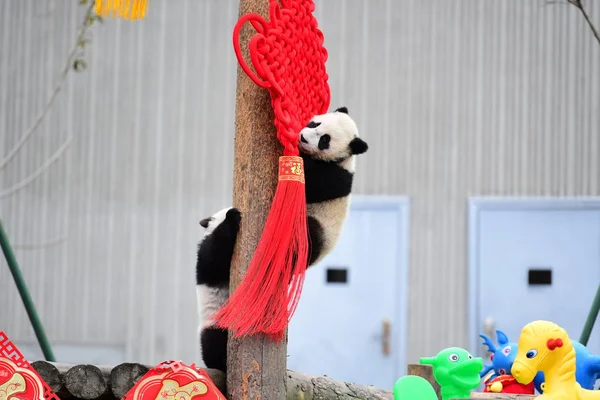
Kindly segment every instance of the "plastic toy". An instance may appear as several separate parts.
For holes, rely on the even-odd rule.
[[[600,377],[600,356],[594,355],[584,345],[577,341],[571,340],[572,344],[575,350],[576,356],[576,381],[585,389],[592,390],[596,382]],[[544,382],[543,374],[539,383],[540,384]],[[539,389],[540,393],[543,392]]]
[[[425,379],[418,376],[408,375],[397,380],[394,386],[394,400],[437,400],[437,394],[429,382]]]
[[[491,379],[501,375],[510,374],[510,370],[516,354],[517,348],[517,344],[509,341],[506,335],[501,330],[496,330],[496,333],[498,342],[498,346],[495,345],[488,336],[480,333],[480,337],[484,339],[483,345],[488,346],[488,352],[492,353],[491,356],[491,364],[486,364],[480,374],[480,377],[484,377],[489,372],[493,369],[494,373],[490,378]]]
[[[486,364],[483,371],[479,374],[483,377],[491,371],[495,373],[485,381],[491,383],[495,378],[501,375],[510,375],[510,371],[517,352],[517,343],[509,341],[508,337],[501,331],[497,329],[498,346],[495,345],[488,336],[481,334],[480,337],[484,339],[483,344],[488,347],[488,351],[492,353],[491,358],[491,364]],[[584,389],[593,390],[596,381],[600,378],[600,357],[591,354],[589,350],[582,344],[576,341],[572,341],[576,354],[576,380]],[[545,378],[543,372],[538,372],[533,381],[534,387],[539,393],[543,393],[542,387]],[[526,393],[524,392],[503,392],[501,393]]]
[[[478,387],[481,381],[479,374],[483,367],[483,360],[480,358],[475,358],[467,351],[461,348],[452,347],[440,351],[434,358],[421,358],[419,363],[432,366],[434,378],[441,387],[441,392],[442,400],[465,398],[469,398],[472,391]]]
[[[589,390],[593,389],[596,381],[600,378],[600,357],[591,354],[589,350],[582,344],[573,340],[571,342],[574,348],[576,356],[576,367],[575,374],[576,380],[582,388]],[[536,389],[539,393],[543,393],[542,387],[544,384],[545,379],[544,374],[540,372],[535,376],[534,383]]]
[[[572,343],[567,333],[563,328],[552,322],[539,320],[529,323],[522,329],[518,344],[517,355],[510,372],[518,382],[524,384],[532,382],[538,371],[543,371],[546,378],[543,395],[536,397],[545,400],[585,400],[600,399],[600,391],[596,391],[584,389],[578,384],[575,378],[576,362],[576,354]]]
[[[502,393],[511,394],[523,394],[534,395],[534,386],[533,382],[526,384],[522,384],[516,381],[516,380],[513,376],[504,374],[499,376],[491,377],[485,380],[485,385],[484,392]]]

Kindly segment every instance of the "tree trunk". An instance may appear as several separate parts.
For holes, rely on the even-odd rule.
[[[242,211],[242,221],[232,261],[230,289],[231,294],[242,280],[261,236],[277,185],[278,159],[282,152],[282,147],[277,139],[273,112],[268,91],[255,84],[238,65],[236,104],[234,184],[233,188],[234,206]],[[286,396],[286,341],[276,344],[261,334],[236,340],[230,336],[228,347],[227,395],[228,400],[254,399],[284,400]],[[239,16],[254,12],[268,19],[269,0],[239,0]],[[248,22],[241,31],[240,42],[246,60],[250,63],[247,48],[249,40],[255,32]]]
[[[364,386],[335,380],[325,376],[312,376],[307,374],[291,371],[287,371],[287,395],[286,400],[354,400],[358,399],[371,400],[392,400],[393,396],[391,392],[385,391],[372,386]]]

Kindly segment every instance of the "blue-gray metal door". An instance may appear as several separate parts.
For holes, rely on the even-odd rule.
[[[353,204],[338,244],[330,254],[307,272],[303,293],[297,310],[290,324],[288,350],[288,368],[309,374],[326,375],[335,379],[391,389],[395,381],[404,373],[405,355],[406,295],[406,210],[396,204],[378,204],[376,200],[365,203],[356,200]]]
[[[478,324],[482,332],[487,324],[487,330],[499,329],[505,332],[510,340],[516,342],[523,326],[532,321],[540,319],[551,320],[564,327],[572,338],[578,340],[600,280],[600,211],[592,209],[553,209],[499,210],[481,210],[479,218],[477,247],[477,265],[479,272],[478,289],[479,305],[477,314]],[[596,354],[600,354],[600,326],[595,327],[587,347]]]

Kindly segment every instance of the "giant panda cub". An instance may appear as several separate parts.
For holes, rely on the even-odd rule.
[[[331,251],[337,242],[349,209],[356,159],[356,155],[365,153],[368,149],[367,143],[359,137],[357,126],[349,115],[346,107],[342,107],[332,112],[315,116],[300,133],[299,142],[300,155],[303,159],[305,171],[305,187],[307,204],[309,247],[309,267],[315,264]],[[206,367],[226,371],[227,331],[213,327],[208,319],[228,298],[229,274],[230,264],[242,214],[235,208],[226,208],[201,221],[200,225],[206,229],[204,237],[198,246],[196,270],[198,310],[200,319],[199,330],[202,361]]]
[[[226,371],[226,360],[227,332],[219,328],[211,327],[208,321],[209,317],[216,312],[229,296],[229,276],[231,260],[241,220],[241,213],[235,208],[225,208],[211,216],[200,221],[200,225],[205,229],[204,237],[199,243],[197,252],[196,281],[197,301],[198,305],[200,345],[203,361],[207,367]]]

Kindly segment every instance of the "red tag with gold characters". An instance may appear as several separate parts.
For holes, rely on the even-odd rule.
[[[280,156],[279,159],[279,169],[278,180],[292,180],[297,181],[303,184],[305,183],[304,177],[303,162],[303,158],[296,156]]]
[[[22,354],[2,330],[0,331],[0,400],[60,400],[59,398],[39,375],[23,356]]]
[[[194,364],[188,366],[179,361],[165,361],[149,371],[128,391],[123,400],[227,400],[222,394],[205,371],[196,368]]]

